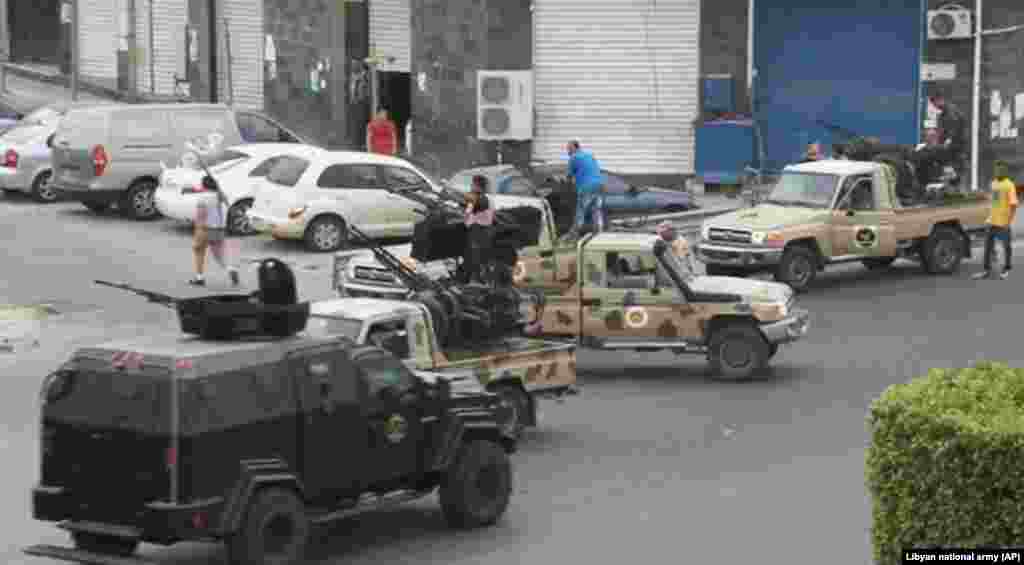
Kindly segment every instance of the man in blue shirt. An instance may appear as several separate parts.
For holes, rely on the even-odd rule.
[[[573,140],[568,143],[566,147],[569,156],[568,175],[574,180],[577,198],[575,222],[571,233],[579,233],[585,225],[591,224],[598,232],[603,229],[603,203],[605,179],[599,163],[589,151],[581,150],[579,140]],[[587,221],[592,218],[594,222]]]

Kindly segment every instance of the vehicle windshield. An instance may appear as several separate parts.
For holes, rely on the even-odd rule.
[[[360,338],[364,324],[361,320],[339,317],[329,317],[311,316],[306,329],[307,333],[317,338],[343,336],[357,342]]]
[[[836,175],[828,174],[793,172],[784,172],[766,199],[761,202],[785,206],[803,206],[817,208],[826,208],[830,207],[840,178]]]

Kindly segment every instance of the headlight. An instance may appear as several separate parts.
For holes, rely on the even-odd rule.
[[[701,239],[706,240],[710,239],[709,234],[710,234],[711,224],[703,224],[701,228]]]
[[[288,215],[289,219],[294,219],[300,216],[308,209],[304,206],[297,208],[293,208],[289,210]]]
[[[340,257],[336,256],[334,260],[333,282],[333,286],[343,297],[345,292],[344,285],[348,277],[349,264],[353,258],[352,256],[346,256]]]
[[[788,306],[786,303],[782,303],[778,305],[778,310],[780,318],[784,318],[788,316],[789,312],[788,310]]]
[[[762,245],[767,235],[766,233],[762,232],[751,232],[751,242],[756,245]]]

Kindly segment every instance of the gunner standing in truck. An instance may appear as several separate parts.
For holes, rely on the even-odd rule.
[[[491,245],[494,219],[494,211],[486,194],[489,184],[487,178],[481,175],[475,175],[472,180],[471,190],[468,194],[464,220],[467,231],[467,247],[464,257],[463,266],[465,282],[482,281],[482,268],[485,257]]]
[[[603,204],[605,179],[599,163],[591,152],[581,149],[579,140],[571,140],[566,147],[569,157],[568,176],[574,180],[577,198],[575,221],[570,234],[577,235],[582,232],[584,226],[589,225],[596,231],[603,231]]]
[[[953,104],[945,99],[944,95],[938,94],[928,98],[931,104],[940,110],[937,120],[942,142],[948,151],[948,161],[955,169],[959,177],[963,180],[964,159],[967,147],[967,122],[963,113]]]

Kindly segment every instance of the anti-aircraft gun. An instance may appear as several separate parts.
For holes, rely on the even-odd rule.
[[[436,338],[441,347],[469,341],[485,341],[521,330],[524,321],[520,306],[523,298],[514,287],[477,284],[460,284],[453,280],[436,281],[418,272],[414,268],[398,258],[355,226],[348,225],[350,240],[367,248],[372,252],[378,262],[393,273],[410,289],[408,299],[423,304],[429,311],[433,321]]]

